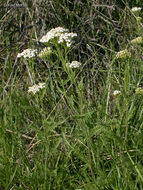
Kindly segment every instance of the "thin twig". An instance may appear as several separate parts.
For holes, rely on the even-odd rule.
[[[12,70],[9,77],[7,82],[4,88],[4,91],[6,91],[6,89],[8,86],[11,80],[13,74],[16,68],[17,64],[17,58],[16,56],[15,62],[12,68]]]
[[[30,79],[31,85],[35,84],[34,83],[32,75],[30,72],[27,60],[25,59],[24,58],[26,66],[28,74]]]
[[[5,60],[5,64],[3,70],[3,74],[4,74],[8,61],[9,55],[11,54],[8,54]]]
[[[22,134],[19,135],[22,136],[22,137],[30,140],[34,138],[29,136]],[[6,129],[6,132],[12,133],[17,135],[19,133],[15,132],[14,132],[8,129]]]
[[[31,147],[30,145],[30,147],[27,151],[27,153],[36,145],[40,143],[42,141],[40,140],[38,141],[34,144],[33,143]]]

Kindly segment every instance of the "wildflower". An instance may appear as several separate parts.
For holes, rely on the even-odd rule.
[[[27,49],[25,50],[21,53],[18,53],[17,57],[20,58],[18,57],[30,58],[35,56],[37,52],[37,50],[31,49]]]
[[[141,44],[143,43],[143,38],[142,37],[138,37],[136,38],[132,40],[131,39],[131,43],[132,45]]]
[[[65,34],[61,34],[59,37],[58,43],[63,43],[65,41],[67,45],[67,47],[70,47],[71,46],[72,38],[77,36],[77,34],[75,33],[63,33]]]
[[[39,89],[41,89],[45,88],[45,83],[38,83],[39,87]]]
[[[67,65],[66,63],[67,67],[72,68],[79,68],[81,65],[81,63],[77,61],[72,61],[72,63],[67,63]]]
[[[134,7],[130,10],[135,14],[135,13],[139,13],[141,10],[141,8],[139,7]]]
[[[40,39],[40,42],[47,43],[51,40],[57,38],[57,42],[60,44],[61,43],[66,42],[67,47],[70,47],[71,46],[71,42],[73,37],[77,36],[77,34],[75,33],[69,33],[69,30],[61,27],[57,27],[57,28],[52,29],[45,35]]]
[[[36,84],[31,87],[29,87],[28,92],[28,93],[32,92],[33,94],[37,94],[35,93],[37,92],[41,89],[45,88],[45,83],[38,83],[38,85]]]
[[[140,23],[142,21],[142,17],[138,17],[140,16],[136,17],[137,22]]]
[[[139,88],[141,87],[137,88],[135,91],[135,94],[143,94],[143,88]]]
[[[131,53],[126,49],[124,50],[123,50],[117,53],[116,55],[116,59],[129,58],[131,57]]]
[[[113,93],[113,94],[115,97],[121,94],[121,91],[117,90],[116,89]]]
[[[56,38],[54,37],[58,37],[63,33],[68,32],[68,29],[66,29],[61,27],[57,27],[57,28],[52,29],[45,35],[40,39],[40,42],[44,42],[42,43],[47,42],[45,43],[49,42],[49,40]]]
[[[52,52],[50,47],[47,47],[45,48],[40,52],[38,56],[41,58],[45,58],[51,54]]]

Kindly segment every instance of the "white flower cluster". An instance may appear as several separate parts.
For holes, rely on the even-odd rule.
[[[59,42],[59,44],[64,42],[65,41],[67,45],[67,47],[70,47],[71,46],[72,38],[77,36],[77,34],[75,33],[62,33],[59,37],[58,44]]]
[[[40,40],[40,42],[41,42],[45,43],[46,41],[46,43],[50,41],[49,40],[56,38],[54,37],[58,37],[63,33],[68,32],[68,29],[65,29],[61,27],[57,27],[57,28],[52,29],[48,32],[47,33],[47,34],[43,36]]]
[[[35,93],[37,92],[41,89],[45,88],[45,83],[38,83],[38,85],[36,85],[36,84],[31,87],[29,87],[28,92],[28,93],[32,92],[33,94],[37,94]]]
[[[117,90],[116,89],[113,93],[114,96],[117,96],[121,94],[121,91]]]
[[[72,61],[72,63],[66,63],[66,66],[70,68],[79,68],[82,64],[80,62],[76,61]]]
[[[131,39],[131,43],[132,45],[141,44],[143,43],[143,38],[142,37],[138,37],[136,38],[132,40]]]
[[[134,13],[136,13],[141,11],[141,8],[139,7],[134,7],[130,10]]]
[[[45,35],[40,39],[40,42],[45,43],[46,43],[55,38],[59,39],[58,40],[58,42],[59,44],[64,42],[64,40],[69,48],[71,46],[71,42],[73,37],[77,36],[77,34],[75,33],[69,33],[69,30],[61,27],[57,27],[57,28],[52,29]]]
[[[44,59],[45,58],[48,56],[52,53],[52,51],[50,47],[47,47],[43,49],[38,55],[39,57]]]
[[[30,58],[35,56],[37,52],[37,50],[31,49],[27,49],[25,50],[21,53],[18,53],[17,57],[20,58],[18,57]]]
[[[130,58],[131,57],[131,53],[126,49],[124,50],[123,50],[117,53],[116,55],[116,59]]]

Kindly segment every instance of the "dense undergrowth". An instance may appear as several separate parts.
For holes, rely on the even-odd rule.
[[[7,1],[1,0],[0,5],[1,9],[0,16],[0,153],[0,189],[27,189],[40,190],[57,189],[106,190],[124,190],[143,189],[143,85],[143,15],[142,11],[133,12],[132,7],[142,7],[141,1],[126,1],[104,0],[68,1],[62,0],[40,1]],[[59,44],[55,39],[48,43],[43,43],[39,40],[50,30],[60,26],[78,35],[72,39],[72,43],[68,48],[65,43]],[[37,55],[30,58],[22,57],[20,53],[29,48],[36,49]],[[45,47],[49,47],[44,55],[39,54]],[[28,88],[38,84],[44,87],[35,86],[36,92]],[[74,61],[78,61],[73,64],[80,64],[75,68],[69,65]]]

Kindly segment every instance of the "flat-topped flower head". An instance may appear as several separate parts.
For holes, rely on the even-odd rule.
[[[33,94],[37,94],[35,93],[39,91],[39,89],[38,85],[34,84],[36,85],[32,85],[34,86],[28,88],[28,93],[32,92]]]
[[[38,85],[36,84],[31,87],[28,88],[28,93],[33,92],[31,93],[35,94],[41,89],[45,88],[45,83],[38,83]]]
[[[49,56],[52,52],[51,48],[49,47],[47,47],[43,49],[38,55],[39,57],[44,59],[45,58]]]
[[[79,68],[82,64],[80,62],[76,61],[72,61],[72,63],[66,63],[67,67],[72,68]]]
[[[131,44],[134,45],[139,45],[143,43],[143,38],[142,37],[138,37],[136,38],[132,40],[131,39]]]
[[[121,95],[121,91],[117,90],[116,89],[113,93],[114,96],[117,97],[115,96]]]
[[[52,29],[45,35],[40,39],[40,42],[44,43],[48,43],[50,40],[57,39],[57,41],[59,44],[65,42],[66,42],[67,47],[70,47],[71,46],[72,38],[78,35],[75,33],[69,33],[69,30],[61,27],[57,27],[57,28]]]
[[[33,49],[28,49],[24,50],[22,53],[18,53],[17,57],[20,58],[20,57],[29,58],[33,57],[37,54],[37,50]]]
[[[52,32],[58,35],[58,34],[68,32],[69,30],[62,27],[57,27],[53,29],[51,29],[51,33]]]
[[[60,43],[58,44],[66,42],[67,47],[70,47],[72,43],[72,39],[78,35],[75,33],[63,33],[65,34],[61,34],[59,37],[58,43]]]
[[[139,13],[141,10],[141,8],[139,7],[133,7],[131,10],[134,14]]]
[[[126,49],[124,50],[123,50],[117,53],[116,55],[116,59],[123,59],[130,58],[131,57],[131,53]]]
[[[47,42],[45,43],[49,42],[49,40],[56,38],[54,37],[58,37],[63,33],[68,32],[68,29],[62,28],[63,27],[59,27],[51,29],[48,33],[47,31],[47,34],[43,36],[40,40],[40,42],[44,42],[42,43]]]

